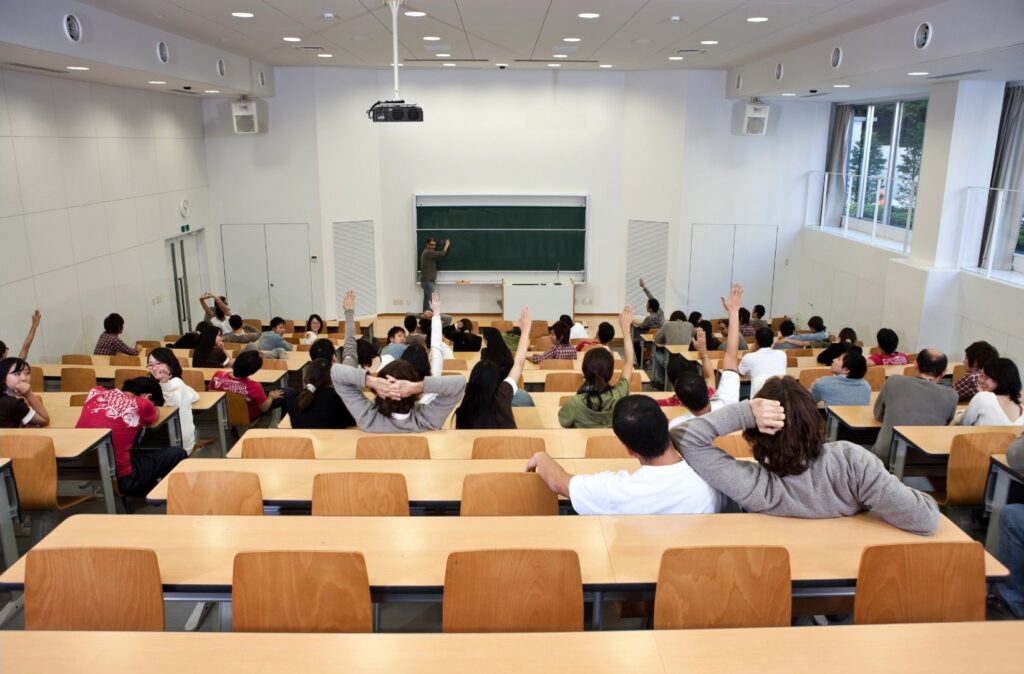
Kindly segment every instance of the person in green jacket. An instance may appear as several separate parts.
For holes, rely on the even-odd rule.
[[[630,381],[633,371],[633,359],[634,355],[632,341],[627,337],[624,341],[624,357],[623,368],[618,381],[614,386],[610,383],[614,373],[614,357],[610,350],[602,349],[591,349],[587,351],[582,364],[584,383],[576,395],[566,401],[559,410],[559,424],[565,428],[610,428],[612,424],[612,412],[618,400],[628,395]],[[633,310],[631,305],[625,305],[619,316],[619,323],[623,335],[628,335],[633,318]]]

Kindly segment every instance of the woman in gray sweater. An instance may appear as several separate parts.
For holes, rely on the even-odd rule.
[[[713,487],[731,498],[747,511],[774,515],[810,518],[828,518],[853,515],[865,510],[875,511],[890,524],[916,534],[929,534],[937,529],[939,512],[936,502],[928,495],[906,486],[889,473],[874,454],[858,445],[845,441],[823,444],[823,423],[814,401],[795,378],[769,378],[754,400],[725,407],[672,430],[673,443],[696,472]],[[711,444],[715,438],[741,430],[752,445],[756,461],[738,460]]]

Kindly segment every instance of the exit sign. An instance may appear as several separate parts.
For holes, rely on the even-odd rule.
[[[183,233],[191,231],[190,230],[190,225],[188,224],[182,224],[180,227],[180,231]]]

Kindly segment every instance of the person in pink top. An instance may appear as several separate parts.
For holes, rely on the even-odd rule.
[[[887,328],[882,328],[877,332],[876,339],[881,352],[869,355],[869,366],[886,365],[905,365],[910,362],[906,354],[898,351],[899,338],[895,331]]]

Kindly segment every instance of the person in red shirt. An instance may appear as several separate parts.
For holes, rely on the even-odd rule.
[[[141,377],[125,381],[122,390],[95,387],[89,392],[76,427],[81,428],[101,428],[111,430],[119,492],[124,495],[145,496],[176,464],[187,457],[186,453],[180,446],[132,452],[147,425],[154,423],[159,417],[156,407],[164,402],[159,382],[149,377]]]
[[[877,343],[882,352],[868,355],[869,366],[885,365],[907,365],[909,361],[907,355],[897,350],[899,342],[898,336],[893,330],[886,328],[881,328],[876,335]]]
[[[598,327],[597,332],[597,339],[584,339],[579,341],[575,346],[576,352],[582,352],[586,347],[596,345],[602,346],[608,349],[608,343],[613,339],[615,334],[614,327],[610,322],[601,322]]]
[[[250,420],[254,420],[272,407],[274,403],[283,395],[283,391],[279,389],[270,392],[269,397],[264,391],[262,385],[248,378],[261,369],[263,362],[261,354],[257,351],[244,351],[238,356],[233,365],[231,374],[224,371],[217,371],[210,380],[209,390],[241,394],[246,399]]]

